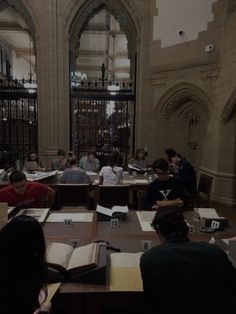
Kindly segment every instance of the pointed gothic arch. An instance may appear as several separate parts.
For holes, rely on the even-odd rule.
[[[221,122],[224,124],[228,123],[236,114],[236,87],[235,89],[232,93],[225,105],[223,110],[221,114]]]
[[[28,28],[27,30],[32,38],[35,38],[36,28],[37,21],[36,18],[36,14],[33,14],[33,12],[32,3],[29,3],[27,1],[17,0],[2,0],[0,3],[0,11],[4,10],[7,6],[8,6],[15,10],[22,18],[25,22],[27,24]],[[25,5],[24,1],[25,3],[26,1],[27,5]]]
[[[171,119],[175,112],[182,108],[182,112],[189,111],[190,107],[194,108],[200,108],[204,112],[207,119],[209,119],[211,111],[212,105],[211,101],[207,95],[203,90],[196,86],[192,84],[188,83],[181,83],[176,85],[167,91],[161,98],[156,107],[154,111],[162,120],[167,121]]]
[[[134,19],[133,17],[134,13],[134,9],[130,12],[126,6],[132,7],[129,1],[117,0],[86,0],[83,4],[78,10],[74,16],[69,28],[70,48],[70,58],[71,68],[73,69],[75,65],[75,62],[79,45],[79,39],[87,24],[97,13],[103,9],[106,9],[119,23],[121,28],[124,32],[127,38],[128,44],[128,53],[130,60],[130,70],[131,78],[134,74],[135,64],[135,57],[137,50],[137,43],[140,37],[140,21],[136,14]]]

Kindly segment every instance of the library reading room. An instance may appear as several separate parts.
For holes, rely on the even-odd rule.
[[[2,314],[202,314],[236,314],[236,36],[236,0],[0,0],[0,276],[1,283],[0,308]]]

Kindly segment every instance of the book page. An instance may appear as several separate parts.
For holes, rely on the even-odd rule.
[[[94,176],[98,175],[98,173],[91,171],[86,171],[86,174],[89,176]]]
[[[56,264],[60,265],[66,269],[69,263],[73,250],[73,246],[69,244],[56,242],[51,242],[48,246],[46,250],[46,261],[49,263]]]
[[[92,222],[93,220],[93,213],[51,213],[46,221],[47,222],[64,222],[65,219],[70,219],[74,222]]]
[[[112,216],[112,212],[111,209],[104,207],[98,204],[97,203],[96,212],[112,217],[110,216]]]
[[[40,222],[40,223],[44,222],[49,211],[49,208],[30,208],[22,210],[19,214],[30,216],[34,218]]]
[[[136,212],[138,217],[139,221],[142,231],[154,231],[154,230],[151,225],[151,223],[153,220],[156,213],[156,211],[138,211]]]
[[[128,211],[129,211],[127,206],[113,206],[111,210],[112,214],[116,212],[124,213],[128,213]]]
[[[141,171],[141,170],[142,169],[137,167],[132,165],[133,164],[128,164],[128,168],[132,170]]]
[[[91,243],[91,244],[75,248],[72,254],[69,264],[67,268],[69,270],[75,268],[81,267],[86,265],[95,264],[97,261],[98,248],[98,244],[96,243]]]
[[[138,267],[111,267],[110,270],[110,291],[143,291],[142,279],[141,277],[140,268]]]
[[[111,253],[110,255],[111,263],[111,267],[139,267],[140,258],[143,253],[144,252],[132,253],[123,252],[119,253]]]
[[[134,179],[134,182],[137,184],[149,184],[149,181],[146,179]]]
[[[28,181],[38,181],[55,175],[58,171],[59,170],[55,170],[55,171],[48,172],[44,172],[38,171],[34,173],[30,173],[24,172]]]
[[[143,291],[142,281],[141,276],[139,265],[141,256],[144,252],[133,253],[129,253],[123,252],[125,253],[114,253],[110,254],[111,263],[110,272],[110,291]]]
[[[194,208],[194,211],[197,212],[201,219],[202,218],[219,218],[219,217],[218,213],[217,213],[215,208]]]

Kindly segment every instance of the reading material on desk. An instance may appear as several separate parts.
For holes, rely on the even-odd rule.
[[[217,213],[215,208],[194,208],[194,212],[198,215],[200,219],[205,218],[219,218],[219,217],[218,213]]]
[[[110,254],[111,261],[110,274],[110,291],[143,291],[141,275],[139,266],[140,258],[143,253],[139,252],[137,253],[114,253]]]
[[[98,176],[98,173],[91,171],[86,171],[86,174],[89,176]]]
[[[48,214],[49,210],[49,208],[27,208],[27,209],[20,210],[18,215],[25,215],[30,216],[39,221],[37,222],[43,223],[45,220]]]
[[[35,171],[34,173],[32,173],[24,172],[26,176],[26,179],[29,181],[37,181],[53,176],[57,174],[58,170],[54,170],[56,171],[46,172]]]
[[[46,222],[64,222],[66,218],[67,219],[71,219],[74,222],[92,222],[94,214],[92,213],[50,213],[49,217],[47,218]]]
[[[98,265],[99,245],[98,243],[93,243],[83,246],[78,246],[77,248],[75,243],[67,244],[68,243],[51,242],[48,246],[46,252],[46,260],[49,266],[56,269],[63,274],[67,273],[71,277],[75,276],[75,275],[89,270],[96,267]]]
[[[134,179],[134,183],[137,184],[149,184],[149,181],[146,179]]]
[[[113,206],[111,209],[109,208],[104,207],[98,204],[96,210],[96,212],[112,217],[113,214],[116,213],[125,213],[125,215],[129,211],[127,206]]]
[[[142,231],[154,231],[154,230],[151,225],[151,223],[156,213],[156,211],[136,211],[139,221]]]

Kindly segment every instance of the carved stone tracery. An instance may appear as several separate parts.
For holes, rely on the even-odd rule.
[[[174,113],[182,107],[185,103],[191,103],[193,107],[200,108],[205,114],[207,119],[209,119],[210,113],[210,102],[207,96],[201,91],[196,87],[194,87],[190,84],[179,84],[167,92],[161,99],[158,106],[161,108],[159,114],[161,118],[165,121],[170,120]]]

